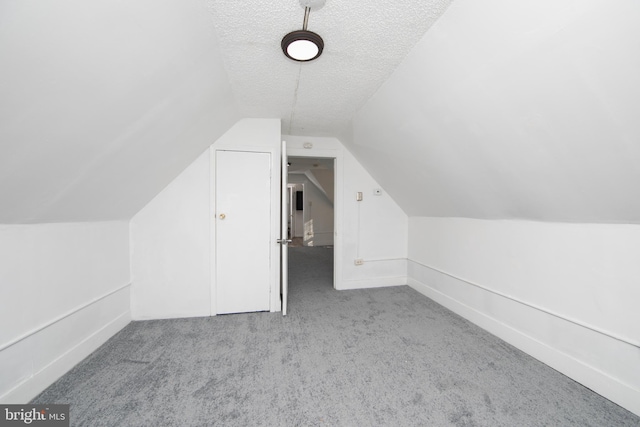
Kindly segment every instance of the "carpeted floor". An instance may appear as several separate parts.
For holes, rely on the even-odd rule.
[[[101,426],[456,426],[640,426],[640,418],[605,399],[454,314],[406,286],[352,291],[332,290],[332,250],[324,248],[290,248],[291,267],[289,316],[283,318],[280,313],[254,313],[201,318],[134,322],[36,398],[33,403],[70,403],[72,425]]]

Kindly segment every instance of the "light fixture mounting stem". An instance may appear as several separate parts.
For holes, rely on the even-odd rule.
[[[307,30],[308,20],[311,8],[309,7],[305,7],[305,12],[303,24],[303,30],[305,31]]]

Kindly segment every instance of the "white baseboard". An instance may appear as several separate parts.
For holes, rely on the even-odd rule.
[[[396,277],[384,277],[367,279],[349,280],[343,280],[339,290],[343,290],[362,289],[383,287],[398,286],[402,286],[407,285],[407,276],[398,276]]]
[[[590,365],[542,342],[474,308],[467,305],[424,283],[409,277],[407,282],[409,286],[438,303],[486,330],[537,359],[635,414],[640,415],[640,391],[612,377]]]
[[[23,404],[28,402],[44,390],[50,385],[98,348],[119,331],[131,322],[131,316],[128,310],[120,314],[108,323],[97,330],[60,356],[53,360],[44,367],[30,376],[0,397],[0,402],[8,404]]]

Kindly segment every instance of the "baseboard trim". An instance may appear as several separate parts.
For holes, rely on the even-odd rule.
[[[0,402],[8,404],[24,404],[28,402],[40,393],[103,344],[110,338],[131,322],[131,312],[127,310],[68,350],[57,358],[0,397]]]
[[[526,334],[439,291],[422,282],[409,277],[407,282],[410,287],[438,303],[486,330],[558,371],[580,383],[613,402],[640,416],[640,391],[575,358],[552,347]]]
[[[87,302],[82,304],[54,319],[49,321],[22,335],[4,344],[0,345],[0,352],[18,343],[63,320],[112,295],[122,290],[131,286],[131,282],[125,285],[121,286]]]
[[[398,276],[394,277],[386,277],[366,279],[348,280],[343,280],[342,285],[338,290],[345,290],[362,289],[383,287],[398,286],[403,286],[407,284],[407,276]]]

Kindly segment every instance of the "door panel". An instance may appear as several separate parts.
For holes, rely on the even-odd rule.
[[[290,242],[288,235],[288,202],[287,198],[288,175],[287,165],[288,163],[286,151],[286,142],[282,141],[281,168],[281,236],[280,240],[281,246],[281,272],[282,312],[283,316],[287,314],[288,294],[288,242]]]
[[[216,151],[215,183],[216,231],[216,312],[220,314],[270,310],[270,263],[272,246],[270,241],[271,221],[271,200],[270,196],[271,180],[271,154],[260,152]]]

